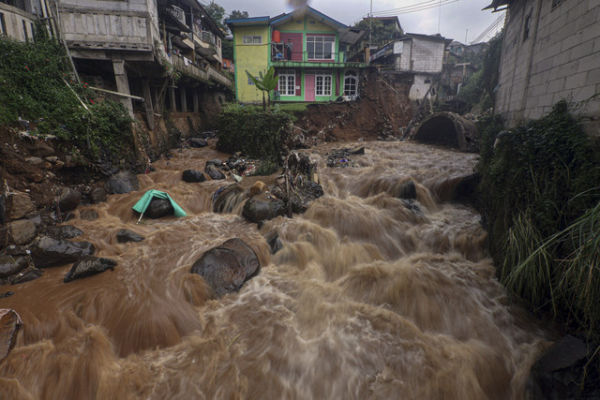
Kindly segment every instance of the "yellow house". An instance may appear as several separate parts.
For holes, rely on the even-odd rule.
[[[234,39],[235,86],[237,100],[244,103],[257,103],[262,101],[262,94],[248,77],[247,72],[255,76],[273,66],[278,77],[278,84],[273,97],[276,101],[286,102],[322,102],[335,100],[340,97],[355,98],[358,94],[359,69],[367,66],[363,63],[346,62],[348,48],[362,37],[363,32],[345,25],[310,7],[271,18],[267,16],[241,19],[230,19],[226,21],[233,33]]]

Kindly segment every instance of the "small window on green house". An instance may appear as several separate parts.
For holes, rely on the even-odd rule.
[[[258,35],[244,35],[243,38],[243,44],[261,44],[262,42],[262,36]]]

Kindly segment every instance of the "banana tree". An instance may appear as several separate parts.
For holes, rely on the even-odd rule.
[[[254,83],[257,88],[263,92],[263,109],[266,110],[267,106],[270,108],[271,99],[270,96],[271,91],[275,90],[277,85],[278,77],[276,76],[274,67],[270,67],[264,75],[262,72],[259,72],[259,77],[255,77],[246,70],[246,73],[251,81]],[[265,104],[265,93],[266,93],[268,101]]]

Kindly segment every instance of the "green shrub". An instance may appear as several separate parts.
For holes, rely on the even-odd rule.
[[[230,105],[220,115],[218,121],[218,141],[217,148],[221,151],[229,153],[241,152],[252,158],[256,158],[279,163],[283,150],[283,146],[292,120],[287,113],[279,111],[264,111],[252,106]]]
[[[593,252],[590,243],[599,244],[598,203],[600,199],[600,160],[589,139],[580,126],[569,114],[566,102],[559,102],[546,117],[501,134],[501,121],[496,118],[487,121],[487,127],[482,130],[481,158],[478,168],[482,176],[480,189],[482,210],[490,236],[490,250],[498,266],[499,277],[506,286],[525,300],[536,310],[548,311],[579,328],[589,330],[597,327],[600,322],[600,312],[594,311],[590,304],[600,304],[600,290],[590,288],[589,281],[598,282],[598,258],[590,258]],[[587,226],[580,219],[583,214],[587,215]],[[587,227],[584,233],[582,226]]]
[[[70,77],[70,66],[64,53],[64,49],[59,43],[36,34],[36,42],[22,43],[6,38],[0,38],[0,110],[0,124],[7,125],[15,124],[19,119],[29,120],[34,133],[55,135],[85,150],[89,155],[96,156],[102,151],[116,151],[131,140],[131,120],[127,112],[121,104],[108,100],[99,101],[85,83],[81,84],[72,81]],[[77,96],[87,105],[88,111],[83,107]]]

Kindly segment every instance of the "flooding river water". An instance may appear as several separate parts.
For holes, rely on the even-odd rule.
[[[477,156],[403,142],[365,142],[366,155],[354,156],[355,168],[326,168],[326,152],[336,147],[330,144],[308,151],[319,164],[319,173],[326,195],[314,202],[305,214],[269,221],[259,230],[236,214],[211,213],[211,196],[224,182],[185,183],[180,179],[183,169],[204,169],[205,160],[226,156],[208,148],[171,151],[173,158],[155,163],[156,171],[139,177],[142,188],[138,192],[109,196],[107,203],[91,206],[101,217],[93,222],[76,218],[69,222],[85,232],[79,239],[94,243],[97,255],[118,261],[116,270],[64,284],[62,280],[70,266],[48,268],[40,279],[10,288],[16,295],[0,300],[0,308],[14,308],[25,322],[16,347],[0,367],[0,399],[484,399],[523,399],[528,370],[544,346],[544,334],[517,308],[510,305],[505,292],[494,276],[494,267],[485,250],[486,233],[480,225],[480,216],[469,207],[442,202],[455,181],[473,169]],[[250,244],[260,258],[262,270],[238,292],[214,300],[201,276],[189,273],[191,266],[206,250],[236,236]],[[188,212],[188,217],[138,221],[130,209],[147,189],[165,190]],[[413,206],[395,196],[408,178],[417,183],[417,200]],[[140,243],[117,243],[116,232],[124,227],[147,237]],[[276,229],[285,247],[273,256],[262,235]],[[247,184],[260,178],[245,178]]]

